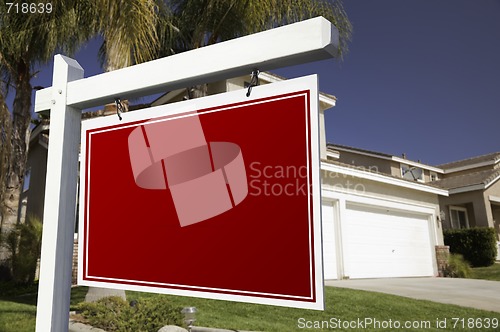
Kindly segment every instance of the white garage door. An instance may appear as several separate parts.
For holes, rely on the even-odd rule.
[[[324,274],[324,279],[338,279],[337,272],[336,247],[335,236],[335,219],[336,213],[334,209],[334,203],[331,201],[322,201],[322,221],[323,243],[323,252]]]
[[[351,278],[370,278],[424,276],[430,276],[434,275],[433,262],[433,256],[427,216],[408,213],[348,204],[342,226],[345,230],[344,235],[344,262],[345,274]]]

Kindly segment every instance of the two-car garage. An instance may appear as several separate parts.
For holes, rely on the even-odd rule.
[[[408,277],[423,276],[436,276],[434,247],[436,243],[433,228],[434,210],[429,208],[415,208],[400,204],[373,201],[375,200],[352,201],[348,195],[335,199],[323,199],[322,209],[323,231],[323,247],[324,275],[325,279],[360,278]]]

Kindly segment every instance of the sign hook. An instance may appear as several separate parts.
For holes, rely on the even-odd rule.
[[[122,120],[121,113],[122,113],[126,110],[125,109],[122,103],[120,98],[115,98],[115,102],[117,111],[117,115],[120,121]]]
[[[259,80],[258,76],[260,73],[261,72],[257,69],[254,69],[251,74],[251,80],[249,84],[247,93],[246,94],[247,97],[250,97],[252,87],[260,85],[259,84]]]

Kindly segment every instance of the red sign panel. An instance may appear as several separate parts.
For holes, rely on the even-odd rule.
[[[80,192],[79,283],[83,285],[125,289],[317,309],[323,308],[318,135],[318,96],[316,75],[254,88],[249,98],[243,90],[126,113],[121,121],[115,116],[83,121]]]

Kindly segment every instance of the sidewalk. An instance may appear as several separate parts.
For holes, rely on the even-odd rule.
[[[500,312],[500,282],[494,281],[471,279],[449,278],[395,278],[373,279],[341,280],[326,280],[324,285],[337,287],[379,292],[412,298],[428,300],[436,302],[456,305],[490,311]]]

